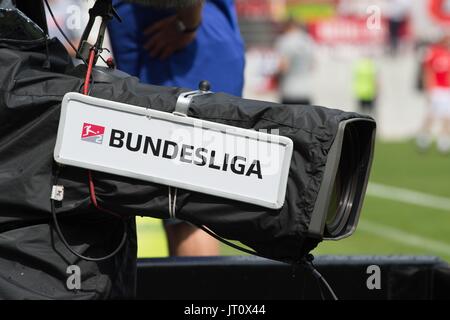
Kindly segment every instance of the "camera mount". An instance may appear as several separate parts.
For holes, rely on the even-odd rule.
[[[80,43],[77,54],[77,58],[84,60],[88,60],[90,51],[93,49],[97,52],[94,60],[94,66],[96,62],[98,57],[98,50],[102,49],[107,23],[115,17],[122,23],[122,20],[114,8],[111,0],[97,0],[94,5],[89,11],[89,20],[86,26],[81,38]],[[88,42],[88,39],[92,31],[95,21],[98,16],[102,19],[97,38],[95,44],[93,45]]]

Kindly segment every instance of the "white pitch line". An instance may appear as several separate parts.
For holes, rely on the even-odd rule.
[[[367,190],[368,195],[392,200],[425,207],[447,211],[450,211],[450,198],[442,197],[420,192],[402,188],[389,186],[381,184],[375,183],[369,183]]]
[[[381,237],[390,239],[397,242],[410,246],[416,247],[431,251],[437,253],[441,253],[450,256],[450,244],[443,242],[411,234],[396,228],[391,227],[384,225],[365,220],[361,220],[358,226],[358,229]]]

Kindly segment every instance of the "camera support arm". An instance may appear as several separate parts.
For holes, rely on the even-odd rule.
[[[97,0],[94,5],[89,11],[89,20],[82,35],[82,36],[78,50],[79,54],[80,55],[76,57],[86,60],[88,60],[90,50],[93,49],[98,50],[102,48],[105,33],[107,24],[109,20],[113,19],[113,17],[117,18],[121,22],[122,22],[121,18],[117,13],[112,4],[112,0]],[[95,44],[93,45],[88,42],[88,38],[91,33],[94,23],[97,17],[101,17],[102,19],[98,35]],[[97,59],[97,54],[94,61],[94,65]]]

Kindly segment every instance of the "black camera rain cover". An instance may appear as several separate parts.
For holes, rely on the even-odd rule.
[[[332,143],[340,121],[361,115],[319,107],[303,106],[290,106],[244,99],[221,93],[195,97],[188,116],[239,127],[260,130],[278,129],[280,134],[293,140],[294,148],[290,169],[284,206],[277,211],[250,204],[183,190],[179,190],[176,206],[177,217],[197,225],[204,225],[222,237],[239,241],[267,257],[282,260],[298,260],[315,247],[321,239],[312,239],[305,236],[323,175],[328,151]],[[50,195],[54,168],[53,157],[62,97],[68,92],[79,92],[84,78],[74,75],[76,70],[62,45],[55,39],[49,42],[50,59],[50,69],[43,67],[47,58],[44,41],[1,41],[0,49],[0,230],[7,230],[19,225],[30,225],[44,221],[51,222]],[[168,187],[98,172],[93,172],[97,198],[102,207],[124,215],[136,215],[163,218],[169,218]],[[187,89],[142,85],[135,77],[121,76],[107,80],[95,79],[90,94],[97,97],[168,112],[174,111],[178,95]],[[58,182],[65,187],[65,197],[57,211],[59,217],[81,217],[93,212],[89,196],[86,170],[73,167],[63,167]]]

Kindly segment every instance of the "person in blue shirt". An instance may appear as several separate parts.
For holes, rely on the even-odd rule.
[[[123,24],[114,19],[109,25],[109,30],[113,51],[118,68],[132,75],[136,76],[143,82],[156,85],[172,86],[196,89],[200,80],[208,80],[211,84],[213,91],[229,93],[238,96],[242,96],[244,61],[244,45],[241,38],[233,0],[217,0],[197,1],[191,6],[175,9],[134,4],[115,0],[114,4],[116,9],[123,20]]]
[[[237,96],[242,96],[244,77],[244,47],[237,21],[233,0],[199,0],[177,1],[148,0],[149,5],[144,5],[115,0],[113,4],[124,22],[113,20],[108,27],[112,47],[118,69],[137,77],[144,83],[165,86],[182,87],[195,90],[201,80],[208,80],[214,92],[223,92]],[[164,224],[169,244],[169,254],[179,256],[218,255],[219,251],[217,242],[201,230],[187,223],[176,220],[166,220]]]

